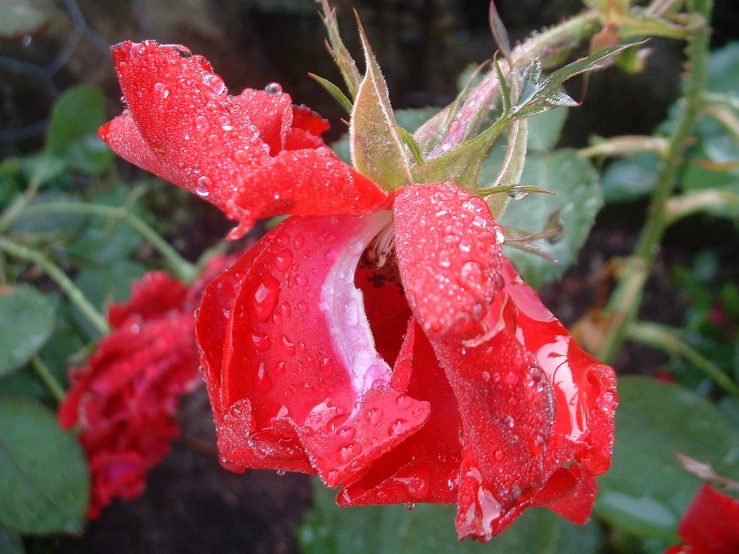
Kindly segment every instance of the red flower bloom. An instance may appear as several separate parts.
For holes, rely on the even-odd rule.
[[[170,440],[180,434],[174,415],[178,406],[178,396],[190,392],[199,385],[198,356],[194,334],[194,310],[206,283],[225,266],[224,259],[216,259],[204,276],[190,290],[163,271],[150,272],[133,285],[129,302],[112,305],[107,314],[113,331],[102,339],[86,365],[70,370],[71,387],[59,410],[59,420],[62,428],[77,426],[81,429],[80,439],[88,458],[92,481],[92,497],[87,516],[94,519],[115,497],[132,499],[143,493],[147,473],[168,453]]]
[[[219,451],[230,469],[259,468],[317,473],[328,486],[343,485],[337,501],[345,506],[414,502],[456,503],[458,535],[485,540],[502,531],[528,506],[546,506],[574,522],[588,519],[596,492],[595,476],[605,473],[610,463],[616,395],[614,371],[583,352],[530,288],[522,282],[502,252],[503,233],[483,200],[449,183],[404,187],[391,198],[392,209],[378,209],[375,201],[346,206],[347,190],[362,181],[351,169],[329,156],[307,162],[294,152],[281,152],[296,173],[301,188],[290,187],[294,175],[278,170],[273,186],[251,177],[233,180],[233,173],[210,171],[217,198],[243,199],[265,208],[248,208],[254,217],[284,211],[300,215],[285,220],[207,287],[195,328],[217,429]],[[192,182],[182,178],[207,162],[218,168],[219,158],[228,167],[239,132],[226,134],[214,153],[193,149],[177,126],[189,131],[199,117],[214,125],[221,116],[205,98],[201,83],[213,80],[200,70],[197,79],[176,77],[194,66],[170,48],[124,44],[114,51],[131,114],[104,129],[105,140],[139,164],[192,189]],[[158,120],[159,106],[169,106],[157,128],[162,137],[143,140],[142,121]],[[267,106],[255,103],[248,118],[260,121],[262,136],[271,135]],[[171,155],[184,164],[174,176],[152,162]],[[125,70],[131,64],[146,64],[166,72],[152,77]],[[296,193],[291,207],[269,201],[274,191]],[[165,132],[169,108],[178,113],[172,133]],[[273,157],[261,157],[258,166],[274,174]],[[221,94],[216,106],[228,106],[235,101]],[[169,140],[160,156],[150,147]],[[283,142],[289,134],[289,124],[279,128]],[[155,82],[169,91],[167,105]],[[316,196],[327,182],[331,196]],[[138,122],[141,134],[134,133],[132,121]],[[310,189],[313,199],[296,192]]]
[[[285,214],[330,214],[365,211],[386,202],[386,193],[337,158],[318,137],[327,127],[326,122],[305,108],[291,107],[291,97],[275,85],[262,92],[246,88],[239,96],[229,96],[223,81],[202,56],[193,55],[184,47],[177,45],[159,45],[151,40],[138,44],[124,42],[111,48],[128,110],[100,129],[100,137],[118,154],[127,160],[206,199],[240,223],[231,236],[236,239],[251,227],[256,219]]]
[[[717,491],[708,483],[704,483],[699,490],[680,521],[678,533],[686,544],[673,547],[667,550],[664,554],[731,554],[739,552],[739,500]]]

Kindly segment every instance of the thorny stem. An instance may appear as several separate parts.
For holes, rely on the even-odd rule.
[[[600,14],[596,9],[590,9],[534,36],[512,50],[512,58],[516,67],[526,67],[538,57],[541,61],[544,68],[550,67],[562,61],[585,38],[598,31],[601,27]],[[448,134],[454,136],[445,136],[440,143],[447,143],[446,151],[456,147],[476,130],[472,128],[480,124],[482,119],[477,116],[483,107],[492,108],[500,88],[496,72],[493,68],[480,83],[466,97],[457,117],[458,125],[454,126],[454,131],[450,128]],[[454,102],[429,121],[414,135],[424,151],[430,146],[436,135],[435,127],[444,122],[450,111],[458,104]],[[506,77],[511,69],[506,60],[500,60],[500,67]],[[440,151],[431,156],[439,155]]]
[[[177,278],[186,283],[191,283],[197,276],[198,272],[195,266],[180,256],[172,246],[150,226],[129,210],[124,207],[117,207],[101,205],[70,202],[51,202],[27,207],[17,217],[21,218],[46,213],[75,213],[119,219],[127,223],[151,244],[163,257],[168,267]]]
[[[33,356],[30,361],[33,368],[37,375],[42,381],[52,395],[59,403],[63,402],[66,395],[65,390],[51,372],[50,370],[38,356]]]
[[[684,95],[679,104],[680,112],[678,119],[669,137],[666,155],[650,205],[646,222],[643,228],[634,253],[629,260],[621,278],[610,298],[605,311],[612,316],[611,323],[597,356],[607,363],[612,363],[627,337],[627,327],[636,317],[643,295],[643,289],[650,274],[667,224],[667,204],[678,180],[678,173],[684,162],[683,157],[703,102],[703,92],[706,82],[706,69],[709,52],[709,30],[708,26],[713,0],[695,0],[695,8],[704,16],[704,22],[695,32],[689,44],[689,71]]]
[[[739,397],[739,386],[732,381],[730,377],[710,361],[694,349],[687,345],[679,336],[680,331],[661,324],[641,322],[633,322],[628,325],[626,332],[628,338],[644,345],[659,349],[671,354],[683,357],[691,363],[729,393]]]
[[[96,309],[60,268],[40,252],[25,247],[0,237],[0,250],[13,257],[38,265],[59,287],[65,293],[69,299],[87,318],[101,334],[107,334],[110,330],[108,323],[101,313]]]

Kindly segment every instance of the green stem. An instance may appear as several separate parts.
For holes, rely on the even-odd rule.
[[[683,156],[702,106],[702,95],[706,82],[706,68],[708,60],[710,35],[708,25],[712,0],[695,1],[695,6],[705,18],[704,24],[696,30],[690,43],[689,64],[691,68],[684,95],[680,102],[680,114],[668,140],[666,156],[649,209],[646,223],[639,238],[635,252],[629,260],[621,278],[606,307],[606,312],[612,316],[612,323],[606,334],[598,356],[607,363],[611,363],[625,341],[627,327],[636,318],[643,294],[643,289],[650,274],[667,224],[667,203],[674,190],[680,169],[684,163]]]
[[[721,213],[735,218],[739,218],[739,194],[731,191],[713,190],[706,190],[673,196],[668,202],[666,208],[666,216],[665,225],[670,226],[676,222],[684,218],[697,213],[706,212]]]
[[[37,375],[42,381],[54,398],[60,403],[64,400],[66,393],[64,389],[51,372],[50,370],[38,356],[33,356],[30,361],[33,368]]]
[[[698,352],[683,342],[678,336],[680,331],[661,324],[640,322],[631,322],[626,329],[628,338],[641,344],[662,350],[673,355],[681,356],[690,362],[725,390],[735,396],[739,396],[739,386],[733,382],[727,374]]]
[[[70,202],[49,202],[28,207],[15,217],[22,218],[47,213],[74,213],[119,219],[127,223],[151,244],[161,254],[172,273],[185,283],[190,283],[195,280],[198,274],[197,268],[185,259],[160,235],[150,226],[126,208],[102,205]]]
[[[650,152],[664,158],[668,145],[668,141],[662,137],[642,136],[630,135],[628,136],[621,136],[610,139],[599,140],[596,144],[579,150],[578,153],[582,158],[609,157],[621,157],[646,152]]]
[[[57,285],[67,296],[72,303],[82,312],[101,334],[107,334],[111,330],[105,318],[88,300],[60,268],[40,252],[16,244],[0,236],[0,250],[13,257],[38,265]]]

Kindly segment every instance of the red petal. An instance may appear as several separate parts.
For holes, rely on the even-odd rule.
[[[126,302],[112,304],[108,310],[108,318],[112,327],[119,327],[129,316],[134,315],[142,320],[160,317],[165,313],[182,306],[187,290],[185,286],[165,271],[151,271],[133,283],[130,299]]]
[[[572,520],[583,522],[589,517],[595,493],[594,477],[608,468],[613,437],[613,414],[616,404],[614,371],[583,352],[527,285],[523,284],[500,252],[501,233],[485,203],[452,186],[426,185],[402,191],[395,204],[396,245],[398,261],[409,304],[423,325],[458,402],[464,436],[457,521],[458,535],[487,540],[504,529],[528,507],[545,505]],[[469,286],[464,264],[475,262],[478,278]]]
[[[219,207],[231,218],[240,221],[240,227],[231,238],[237,238],[250,227],[255,219],[288,213],[305,215],[368,211],[387,200],[384,192],[341,161],[325,145],[315,150],[316,142],[291,138],[292,111],[288,94],[247,91],[235,98],[229,97],[222,80],[203,57],[189,55],[182,47],[145,42],[140,44],[125,42],[113,47],[113,54],[122,89],[130,110],[101,128],[100,137],[116,152],[133,163],[197,194]],[[286,153],[288,138],[294,146],[311,148]],[[295,181],[291,177],[296,171],[301,178]]]
[[[406,392],[406,397],[429,402],[431,409],[430,417],[421,430],[375,462],[367,474],[340,492],[337,498],[338,505],[347,506],[393,504],[410,502],[456,503],[461,454],[460,433],[462,425],[455,397],[429,343],[418,324],[413,319],[408,327],[408,332],[394,368],[391,385],[397,390]]]
[[[304,130],[313,135],[318,137],[330,128],[329,122],[311,109],[305,106],[297,106],[293,105],[292,111],[293,117],[293,128]]]
[[[681,538],[694,548],[696,553],[705,554],[730,554],[739,552],[739,500],[715,490],[710,484],[704,483],[699,490],[680,521],[678,532]]]
[[[356,265],[366,245],[389,220],[387,211],[359,218],[352,216],[289,218],[261,240],[233,268],[211,283],[207,288],[196,327],[216,414],[224,414],[217,426],[220,452],[230,462],[249,467],[317,471],[330,487],[353,478],[386,451],[417,430],[429,413],[425,402],[398,401],[399,393],[387,386],[391,370],[374,349],[361,298],[353,283]],[[379,422],[375,427],[362,424],[373,417]]]
[[[503,240],[502,229],[492,219],[489,208],[481,198],[473,196],[450,183],[403,188],[395,199],[394,212],[396,246],[403,283],[409,303],[422,327],[429,336],[440,337],[448,333],[479,335],[480,321],[484,319],[493,298],[502,285],[500,277],[502,262],[501,244]]]

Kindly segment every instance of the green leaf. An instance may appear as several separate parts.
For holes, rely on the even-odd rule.
[[[90,220],[89,216],[71,213],[56,213],[46,212],[41,214],[25,216],[22,211],[20,217],[12,224],[11,229],[13,234],[36,235],[45,234],[64,237],[80,231]],[[58,202],[80,202],[80,198],[76,195],[63,193],[55,191],[44,191],[35,195],[28,205],[30,209],[46,204]]]
[[[586,239],[603,202],[597,173],[590,162],[582,158],[574,150],[562,149],[551,154],[537,153],[529,154],[520,183],[530,184],[552,191],[554,195],[536,194],[510,203],[501,221],[503,225],[526,231],[531,234],[543,232],[550,216],[559,209],[566,235],[553,242],[542,240],[535,243],[558,262],[557,266],[531,253],[510,249],[505,251],[522,276],[532,287],[537,288],[546,283],[560,278],[568,267],[576,261],[579,252]]]
[[[361,508],[338,508],[335,503],[335,492],[324,488],[314,480],[314,507],[298,530],[298,539],[305,554],[371,554],[396,552],[406,554],[470,554],[474,553],[501,554],[531,553],[544,554],[588,554],[599,552],[603,541],[600,530],[595,523],[581,527],[570,523],[553,513],[542,509],[529,510],[506,531],[485,545],[468,540],[459,543],[454,526],[455,507],[426,504],[417,504],[412,511],[400,506]]]
[[[398,125],[391,107],[386,83],[361,24],[358,19],[359,30],[365,53],[366,74],[358,89],[352,113],[350,131],[350,141],[353,166],[361,173],[386,190],[394,190],[399,187],[413,182],[410,163],[404,142],[397,129]]]
[[[0,526],[0,552],[4,554],[24,554],[24,550],[22,538],[19,534],[1,525]]]
[[[722,48],[712,52],[709,60],[707,73],[708,77],[707,89],[713,92],[720,92],[736,94],[739,89],[739,42],[732,42]]]
[[[683,453],[700,461],[710,463],[717,473],[736,480],[739,475],[739,431],[710,403],[691,391],[675,385],[662,383],[647,377],[622,377],[619,381],[620,404],[616,413],[616,436],[612,466],[608,473],[598,479],[600,490],[595,510],[596,515],[622,531],[649,537],[676,540],[676,525],[701,483],[697,477],[684,471],[675,456],[675,452]]]
[[[613,161],[602,174],[602,183],[603,191],[606,202],[611,203],[626,202],[640,199],[650,194],[656,186],[659,175],[660,158],[652,153],[642,153]]]
[[[0,39],[9,40],[13,40],[37,32],[48,23],[51,13],[38,7],[30,0],[4,0],[2,5],[3,7],[3,16],[0,20]],[[5,552],[1,547],[0,552]]]
[[[520,117],[539,113],[552,107],[571,106],[578,104],[560,90],[564,82],[575,76],[604,68],[610,60],[626,49],[643,44],[643,42],[635,42],[602,50],[590,56],[579,59],[553,72],[541,80],[541,62],[537,59],[528,66],[524,72],[521,93],[517,104],[513,109],[514,114]]]
[[[567,110],[551,110],[532,117],[528,118],[528,150],[533,151],[549,151],[553,149],[558,142],[568,114]]]
[[[126,260],[118,260],[96,268],[87,268],[80,271],[74,279],[75,284],[97,309],[104,311],[111,302],[119,302],[129,299],[132,282],[143,275],[147,271],[143,265]],[[99,333],[86,317],[74,309],[74,319],[85,331],[90,338],[98,337]]]
[[[43,345],[51,335],[54,323],[54,306],[45,296],[32,287],[23,285],[11,287],[0,285],[0,376],[6,375],[23,366]]]
[[[54,413],[37,405],[13,397],[1,397],[0,402],[0,476],[0,523],[23,534],[43,534],[79,531],[83,523],[90,493],[90,483],[85,457],[73,431],[62,431],[59,427]]]
[[[66,160],[72,168],[95,175],[105,172],[112,166],[114,155],[97,136],[98,129],[106,121],[104,95],[101,89],[87,85],[78,85],[67,90],[56,103],[52,111],[45,149],[48,153]]]

